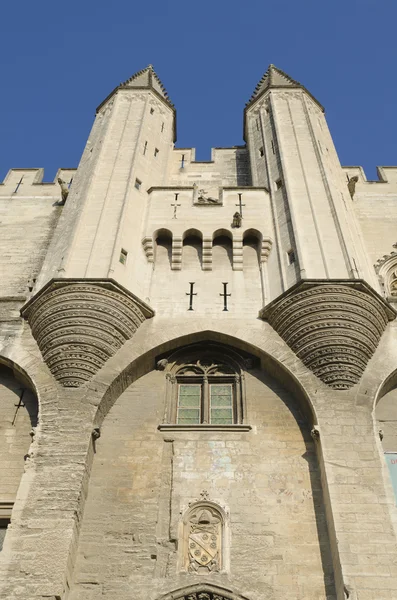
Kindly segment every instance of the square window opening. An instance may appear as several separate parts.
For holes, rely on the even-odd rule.
[[[158,157],[157,156],[159,152],[159,149],[157,148],[155,148],[154,153],[154,157]]]
[[[292,249],[290,249],[287,253],[288,264],[291,265],[296,262],[296,258],[295,251]]]
[[[276,190],[278,190],[282,188],[283,187],[283,183],[281,178],[275,181]]]
[[[259,149],[259,153],[262,158],[264,155],[264,148],[262,147],[260,148]]]
[[[122,248],[120,252],[119,261],[121,264],[125,265],[127,261],[128,252],[124,249]]]
[[[134,187],[138,190],[140,190],[142,183],[137,177],[135,180],[135,182]]]

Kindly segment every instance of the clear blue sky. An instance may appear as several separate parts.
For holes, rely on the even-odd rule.
[[[0,178],[12,167],[45,167],[46,180],[53,180],[57,167],[76,167],[93,121],[95,108],[117,84],[152,62],[178,111],[178,147],[196,146],[199,160],[209,159],[211,147],[242,144],[242,116],[244,106],[269,63],[273,63],[306,86],[325,107],[329,124],[342,164],[363,164],[369,179],[375,177],[375,165],[397,165],[397,0],[199,0],[195,2],[187,0],[112,0],[70,0],[63,2],[44,0],[16,0],[2,3],[0,47],[2,93],[0,97]]]

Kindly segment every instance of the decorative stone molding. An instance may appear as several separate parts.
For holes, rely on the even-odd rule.
[[[196,583],[185,588],[181,588],[172,592],[162,596],[160,600],[247,600],[247,597],[238,595],[231,590],[215,585],[211,585],[206,583]]]
[[[150,264],[154,262],[154,257],[153,238],[148,236],[142,239],[142,243],[145,254],[146,254],[147,260]]]
[[[386,298],[392,302],[397,302],[397,251],[393,251],[389,254],[384,256],[378,260],[374,267],[379,279],[380,285]],[[397,249],[397,243],[392,246]]]
[[[62,279],[51,281],[21,309],[21,314],[28,322],[45,361],[56,379],[65,387],[79,387],[89,380],[122,345],[133,336],[136,330],[145,319],[154,316],[154,311],[131,293],[113,280],[87,279],[83,280],[69,279]]]
[[[202,269],[205,271],[212,271],[212,236],[203,236],[202,251]]]
[[[325,383],[335,389],[348,389],[358,382],[378,344],[389,320],[394,320],[396,312],[362,280],[306,280],[296,285],[271,303],[260,312],[261,318],[266,319],[308,368]]]
[[[182,270],[182,260],[183,240],[181,236],[173,236],[172,241],[172,251],[171,270]]]
[[[238,271],[243,271],[243,239],[242,235],[233,235],[233,270]]]
[[[261,243],[260,252],[260,262],[263,263],[267,262],[272,246],[272,240],[269,238],[263,238]]]

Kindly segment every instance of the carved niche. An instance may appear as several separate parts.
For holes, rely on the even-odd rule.
[[[378,274],[380,284],[384,294],[390,301],[397,302],[397,251],[392,251],[389,255],[385,255],[374,265],[376,273]],[[397,243],[392,246],[397,249]]]
[[[151,308],[113,280],[86,280],[63,279],[51,281],[22,308],[21,314],[27,320],[44,359],[56,379],[65,387],[79,387],[92,377],[123,344],[132,337],[137,329],[144,320],[153,316],[154,312]]]
[[[326,384],[335,389],[348,389],[358,382],[377,346],[389,320],[393,320],[396,315],[395,311],[363,281],[342,280],[334,281],[307,280],[298,284],[283,294],[260,312],[262,318],[267,320],[308,368]]]
[[[215,503],[208,501],[201,501],[192,504],[186,513],[183,520],[182,569],[191,573],[198,573],[202,574],[220,571],[225,568],[224,561],[225,529],[225,515],[221,508]]]

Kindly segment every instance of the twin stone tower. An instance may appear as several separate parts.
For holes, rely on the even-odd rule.
[[[195,162],[193,149],[174,149],[176,136],[175,109],[151,65],[115,89],[101,105],[47,255],[33,290],[33,296],[22,312],[54,377],[65,386],[79,386],[91,378],[147,318],[200,317],[267,320],[308,368],[333,389],[346,389],[358,382],[387,325],[396,315],[379,296],[379,281],[368,256],[352,204],[351,194],[327,127],[322,106],[305,88],[272,65],[261,80],[244,111],[244,138],[247,146],[214,149],[211,162]],[[244,268],[244,244],[255,247],[258,256],[255,267]],[[166,246],[169,240],[169,263],[156,268],[157,246]],[[183,258],[184,246],[196,247],[198,262]],[[215,258],[217,243],[229,254],[225,263]]]
[[[376,590],[379,600],[397,593],[397,574],[376,559],[395,543],[395,509],[372,414],[376,400],[393,390],[397,356],[395,324],[397,293],[397,235],[397,168],[379,168],[380,181],[368,182],[360,167],[341,167],[320,102],[302,85],[271,64],[244,109],[244,146],[212,149],[211,161],[196,161],[193,148],[176,148],[176,111],[151,64],[114,89],[99,107],[78,169],[61,169],[54,184],[43,184],[40,169],[11,170],[0,188],[0,204],[7,247],[16,239],[22,251],[1,264],[4,277],[0,331],[0,362],[38,398],[40,411],[20,486],[2,498],[12,513],[2,557],[3,599],[185,598],[197,600],[280,598],[371,598],[364,590]],[[154,476],[139,487],[115,481],[116,472],[144,478],[142,469]],[[279,433],[290,418],[306,448]],[[302,456],[307,456],[310,473],[294,480]],[[102,474],[95,452],[115,467]],[[360,556],[373,557],[370,571],[361,565]],[[297,457],[298,463],[283,462],[283,452]],[[122,405],[129,393],[134,413]],[[93,522],[101,542],[94,544]],[[300,563],[309,545],[313,554]],[[103,576],[107,563],[117,565]],[[106,516],[95,517],[106,504]]]

